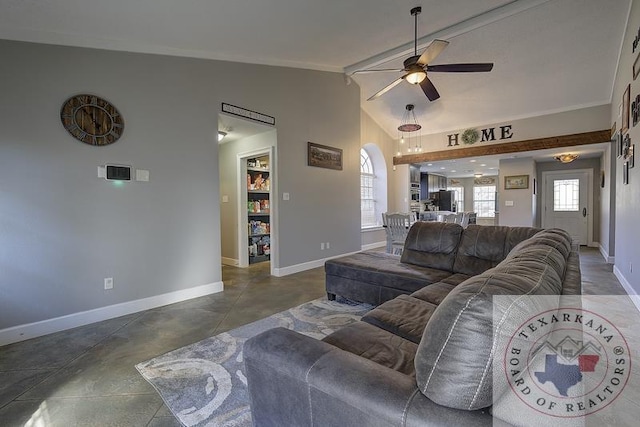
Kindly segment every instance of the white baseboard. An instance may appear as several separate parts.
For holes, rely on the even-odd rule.
[[[605,249],[604,249],[602,245],[599,244],[598,247],[600,252],[604,259],[606,263],[610,264],[614,264],[615,262],[615,257],[611,256],[609,256]]]
[[[385,247],[386,245],[386,241],[380,241],[382,242],[378,242],[365,245],[362,245],[362,250],[368,250],[375,249],[381,247]]]
[[[237,259],[223,257],[222,256],[221,261],[223,265],[238,266],[239,264],[239,260]]]
[[[213,283],[141,299],[108,306],[27,324],[20,325],[0,330],[0,346],[9,344],[81,326],[138,312],[203,296],[223,291],[223,281]]]
[[[279,268],[274,268],[273,274],[278,277],[280,277],[316,268],[324,266],[325,261],[327,260],[358,253],[356,252],[346,253],[328,257],[299,264],[287,267]]]
[[[627,293],[638,310],[640,312],[640,297],[637,293],[632,287],[631,285],[626,279],[620,270],[614,264],[613,269],[614,276],[616,276]]]

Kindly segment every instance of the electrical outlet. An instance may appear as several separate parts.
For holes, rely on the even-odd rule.
[[[322,250],[326,249],[325,248],[325,243],[321,243],[320,248]]]
[[[104,289],[106,290],[113,289],[113,278],[105,278],[104,281]]]
[[[328,242],[326,242],[326,249],[329,249],[330,247],[330,243]]]

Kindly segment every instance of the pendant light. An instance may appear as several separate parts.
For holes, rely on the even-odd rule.
[[[409,141],[405,144],[405,138],[404,134],[409,133],[416,132],[421,130],[421,126],[418,122],[414,110],[415,106],[412,104],[407,104],[403,115],[401,124],[397,128],[399,132],[399,141],[398,145],[397,156],[402,156],[403,147],[406,145],[406,149],[407,153],[417,152],[415,153],[422,152],[421,131],[417,136],[414,147],[411,146],[411,142]]]

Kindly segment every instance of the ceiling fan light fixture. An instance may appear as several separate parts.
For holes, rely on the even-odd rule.
[[[567,153],[569,154],[561,154],[557,156],[554,157],[556,160],[562,163],[570,163],[577,159],[580,156],[576,154]]]
[[[426,78],[427,74],[422,69],[414,71],[406,76],[406,81],[412,84],[418,84],[420,83]]]

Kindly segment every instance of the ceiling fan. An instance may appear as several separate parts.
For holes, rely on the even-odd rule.
[[[449,42],[436,39],[429,45],[421,55],[417,55],[417,17],[421,12],[421,7],[415,7],[411,9],[411,15],[414,16],[414,55],[408,58],[403,62],[404,68],[400,69],[384,69],[358,70],[353,73],[392,72],[404,71],[406,73],[367,99],[368,101],[376,99],[393,88],[404,80],[412,84],[420,85],[420,86],[427,97],[431,102],[436,100],[441,96],[427,75],[428,72],[455,72],[459,73],[474,72],[487,72],[491,71],[493,67],[493,63],[467,63],[432,65],[428,65],[448,46]]]

